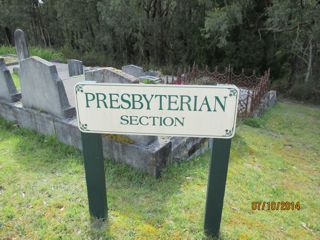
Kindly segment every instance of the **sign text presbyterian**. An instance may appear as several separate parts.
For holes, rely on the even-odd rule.
[[[99,84],[87,82],[81,82],[76,85],[76,98],[79,127],[81,131],[86,132],[101,133],[124,134],[146,135],[179,136],[223,138],[230,138],[234,136],[239,92],[238,88],[233,85],[219,85],[213,86],[203,85],[199,86],[191,85],[157,85],[135,84]]]

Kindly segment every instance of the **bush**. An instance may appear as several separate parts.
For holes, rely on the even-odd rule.
[[[103,52],[97,52],[93,51],[89,52],[81,53],[79,51],[75,50],[68,46],[64,46],[61,50],[61,51],[65,57],[69,58],[68,59],[72,58],[77,59],[83,61],[84,64],[88,66],[104,66],[113,65],[114,67],[114,64],[111,64],[110,59],[109,59],[107,54]]]
[[[62,52],[60,52],[56,50],[49,48],[43,48],[35,47],[31,47],[30,50],[32,56],[38,56],[49,61],[66,62],[66,59]]]
[[[314,80],[307,83],[297,83],[292,87],[288,93],[289,95],[290,96],[300,101],[305,101],[315,103],[320,103],[320,83],[319,83]]]
[[[38,56],[48,61],[55,61],[62,62],[66,62],[66,59],[63,53],[54,49],[50,48],[33,47],[29,47],[30,55],[33,56]],[[4,45],[0,46],[0,55],[9,54],[16,54],[16,50],[15,47],[11,46]]]
[[[243,120],[243,123],[246,125],[256,128],[260,128],[264,125],[263,124],[260,118],[256,117],[251,117],[253,118],[247,118]]]
[[[1,45],[3,46],[0,46],[0,55],[9,54],[16,54],[16,51],[14,47],[5,45]]]

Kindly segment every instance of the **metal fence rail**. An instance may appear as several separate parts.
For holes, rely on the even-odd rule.
[[[200,85],[225,84],[233,84],[240,88],[240,93],[238,111],[239,116],[249,116],[256,110],[260,103],[264,95],[267,93],[269,84],[270,69],[264,72],[263,76],[257,76],[254,70],[249,76],[244,73],[244,69],[240,74],[236,74],[231,66],[226,67],[223,72],[219,72],[216,66],[213,72],[209,71],[208,68],[201,70],[194,64],[192,68],[181,70],[179,69],[175,75],[176,77],[171,76],[170,80],[167,76],[166,83],[175,84],[196,84]]]

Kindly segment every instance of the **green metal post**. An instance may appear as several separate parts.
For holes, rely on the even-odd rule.
[[[104,162],[102,146],[102,139],[100,134],[89,133],[85,133],[81,132],[84,161],[85,172],[87,188],[90,216],[101,219],[107,219],[107,207],[106,184],[105,177]]]
[[[212,148],[212,152],[208,183],[207,192],[204,229],[206,234],[211,235],[209,236],[219,237],[219,233],[222,213],[224,197],[226,182],[228,166],[230,151],[231,143],[231,139],[213,139]]]

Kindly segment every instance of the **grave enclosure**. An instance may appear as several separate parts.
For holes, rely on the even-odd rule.
[[[68,64],[52,63],[35,56],[30,57],[23,31],[16,29],[15,40],[19,64],[7,66],[2,58],[0,61],[0,117],[16,123],[21,127],[33,130],[45,135],[55,135],[59,141],[82,150],[81,141],[81,134],[78,128],[75,107],[74,85],[82,81],[92,81],[100,83],[115,83],[138,84],[145,81],[154,82],[167,82],[166,77],[161,77],[158,72],[150,71],[145,71],[141,68],[133,65],[124,66],[121,70],[110,67],[98,68],[84,67],[81,61],[73,59],[69,60]],[[102,138],[103,151],[104,157],[116,161],[125,163],[158,178],[163,168],[175,161],[187,160],[199,154],[208,149],[208,140],[204,138],[170,137],[123,135],[104,134]],[[262,102],[263,106],[261,111],[275,103],[276,97],[274,92],[266,92]],[[14,69],[19,72],[21,92],[16,89],[10,73]],[[19,71],[16,70],[19,65]]]

